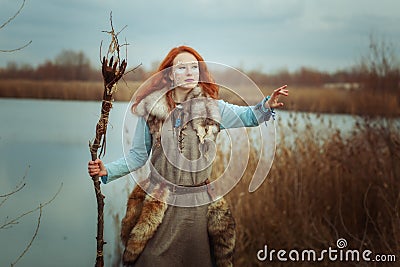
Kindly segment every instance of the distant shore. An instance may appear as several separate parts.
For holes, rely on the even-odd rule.
[[[394,93],[386,92],[373,93],[368,91],[358,90],[333,89],[310,87],[298,87],[289,85],[290,92],[290,96],[284,100],[285,105],[284,109],[289,110],[308,112],[349,114],[394,117],[400,117],[400,97]],[[45,81],[23,80],[0,80],[0,98],[20,98],[43,99],[73,100],[90,101],[101,101],[103,92],[103,86],[102,82],[88,81]],[[130,82],[124,83],[123,81],[118,84],[118,90],[114,97],[114,101],[130,101],[134,93],[140,86],[142,82]],[[244,104],[239,98],[227,93],[227,91],[221,90],[220,97],[234,104]],[[263,95],[269,95],[275,87],[261,88]]]
[[[0,83],[0,97],[7,98],[22,98],[45,99],[71,100],[94,101],[98,101],[102,99],[103,89],[103,83],[94,81],[44,81],[22,80],[2,80]],[[126,85],[124,82],[120,82],[118,91],[115,95],[115,101],[130,101],[131,98],[135,90],[139,87],[140,83],[136,82],[128,82]]]

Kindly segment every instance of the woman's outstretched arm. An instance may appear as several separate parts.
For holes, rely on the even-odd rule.
[[[254,106],[240,106],[228,103],[222,100],[218,102],[221,115],[221,129],[237,128],[242,127],[253,127],[257,126],[261,123],[269,120],[275,114],[273,109],[282,107],[283,103],[278,101],[280,96],[288,96],[287,84],[283,86],[275,89],[271,95],[264,98],[261,102]]]

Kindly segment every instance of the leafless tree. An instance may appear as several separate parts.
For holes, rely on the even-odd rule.
[[[359,74],[363,88],[378,92],[398,90],[400,89],[400,64],[396,54],[395,46],[391,43],[385,40],[379,40],[375,35],[371,34],[369,40],[369,51],[361,58],[360,63],[356,66],[356,70]]]

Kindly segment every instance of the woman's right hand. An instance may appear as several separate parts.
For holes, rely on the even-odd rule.
[[[99,177],[107,175],[107,171],[103,163],[100,159],[96,159],[95,161],[89,161],[88,164],[88,172],[91,177],[98,175]]]

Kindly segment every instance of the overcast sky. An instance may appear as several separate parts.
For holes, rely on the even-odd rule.
[[[206,60],[243,68],[247,70],[275,71],[284,68],[291,70],[304,66],[331,71],[351,66],[367,51],[370,33],[393,44],[399,49],[400,43],[400,1],[396,0],[328,0],[247,0],[243,1],[223,0],[159,1],[149,0],[107,0],[27,0],[25,7],[12,23],[0,30],[0,49],[9,49],[19,47],[31,39],[33,43],[23,50],[10,54],[4,53],[0,54],[0,66],[6,66],[8,61],[24,62],[36,65],[47,59],[52,59],[65,48],[84,52],[90,59],[93,65],[98,65],[100,40],[108,41],[108,36],[100,31],[109,29],[109,12],[113,11],[114,25],[117,30],[129,25],[120,35],[120,42],[126,38],[129,44],[128,59],[131,67],[140,63],[149,68],[153,62],[161,60],[172,47],[184,44],[195,47]],[[0,15],[1,21],[6,21],[19,7],[21,0],[0,0],[1,4]]]

